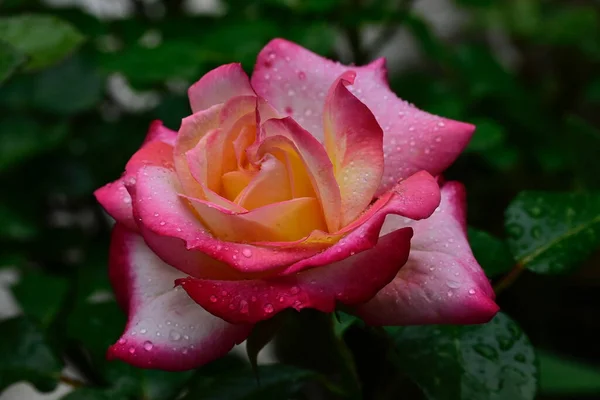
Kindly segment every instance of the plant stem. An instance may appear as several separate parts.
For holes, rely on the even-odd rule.
[[[71,386],[75,388],[86,386],[86,385],[83,381],[73,378],[67,376],[61,375],[59,379],[60,381],[61,382]]]
[[[514,283],[519,276],[525,271],[525,267],[521,264],[517,263],[510,272],[506,275],[498,282],[494,286],[494,290],[497,295]]]

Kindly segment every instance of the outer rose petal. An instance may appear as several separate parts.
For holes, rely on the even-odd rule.
[[[289,114],[306,129],[323,142],[322,115],[326,92],[337,78],[346,71],[356,71],[356,80],[351,90],[374,114],[384,133],[385,171],[378,194],[392,187],[397,180],[411,175],[420,170],[426,170],[435,176],[447,168],[458,156],[467,144],[474,130],[474,126],[429,114],[398,98],[388,87],[384,59],[379,59],[364,67],[345,66],[323,58],[293,43],[280,39],[275,39],[265,46],[259,55],[251,80],[254,90],[280,112]]]
[[[120,303],[125,306],[129,317],[125,331],[117,343],[109,348],[108,357],[120,359],[138,367],[160,369],[173,371],[192,369],[224,355],[236,344],[244,340],[250,332],[251,325],[232,325],[208,313],[189,298],[185,291],[173,287],[174,280],[184,278],[183,274],[161,261],[145,244],[140,236],[117,224],[113,231],[110,255],[110,278]]]
[[[148,132],[142,146],[153,141],[160,141],[168,144],[174,147],[177,136],[177,132],[170,129],[164,126],[161,120],[156,120],[151,123]]]
[[[188,269],[195,264],[193,260],[200,257],[201,262],[206,255],[227,264],[236,270],[247,273],[260,273],[271,270],[275,270],[318,253],[320,248],[270,248],[248,244],[226,242],[213,237],[208,230],[198,219],[193,210],[177,192],[177,174],[170,169],[150,166],[142,169],[138,173],[135,185],[128,185],[127,188],[132,198],[133,211],[141,233],[152,249],[161,259],[166,260],[174,267],[191,274]],[[173,241],[179,239],[184,242],[186,246],[174,247]]]
[[[459,182],[448,182],[442,188],[442,201],[437,211],[428,219],[410,223],[416,233],[412,242],[409,260],[393,281],[379,292],[371,301],[357,308],[357,313],[368,323],[376,325],[451,324],[467,324],[488,322],[498,310],[498,306],[494,303],[494,293],[484,273],[472,255],[466,236],[465,205],[465,195],[464,188]],[[406,226],[406,222],[398,218],[388,218],[382,232],[396,229]]]
[[[336,179],[339,185],[342,199],[341,210],[341,227],[345,226],[354,220],[370,203],[381,182],[384,167],[383,148],[383,133],[371,111],[359,100],[349,92],[345,85],[354,83],[355,73],[348,71],[338,78],[329,91],[325,105],[324,114],[324,140],[328,155],[333,163]]]
[[[250,84],[248,77],[239,63],[234,63],[221,66],[207,73],[197,82],[190,87],[188,91],[188,95],[191,107],[194,113],[208,108],[217,104],[224,103],[232,97],[255,94]]]
[[[121,178],[98,189],[94,193],[98,201],[115,220],[125,225],[133,231],[137,231],[137,226],[133,218],[131,203],[131,198],[125,187],[125,184],[134,180],[137,172],[140,168],[146,165],[154,165],[163,166],[172,164],[173,160],[173,147],[165,142],[157,140],[147,140],[152,136],[157,137],[156,131],[162,131],[163,126],[155,121],[151,126],[146,142],[132,157],[127,164],[125,172]]]
[[[335,309],[336,301],[351,305],[367,301],[381,288],[390,281],[407,259],[412,233],[411,228],[395,231],[381,238],[374,248],[329,265],[325,265],[290,276],[260,280],[218,281],[201,280],[189,277],[177,281],[195,301],[213,314],[231,322],[240,323],[253,323],[269,318],[286,308],[300,310],[304,308],[313,308],[328,313]]]

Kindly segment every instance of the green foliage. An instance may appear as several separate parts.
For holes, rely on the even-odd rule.
[[[600,368],[582,362],[568,357],[564,357],[556,354],[545,351],[537,351],[538,356],[540,376],[540,392],[545,395],[563,395],[576,394],[583,395],[587,394],[591,395],[600,393]]]
[[[40,153],[48,151],[59,144],[65,137],[67,133],[67,127],[63,124],[59,124],[45,127],[35,119],[29,118],[25,115],[13,115],[5,118],[0,126],[0,171],[4,170],[16,164],[23,162],[32,157]]]
[[[23,317],[18,317],[0,322],[0,331],[2,335],[0,342],[0,392],[14,382],[24,380],[31,382],[40,392],[48,392],[54,390],[58,382],[62,367],[61,363],[48,344],[43,334],[34,323]]]
[[[390,327],[386,329],[392,339],[394,350],[392,357],[402,368],[423,390],[428,399],[437,400],[447,399],[451,400],[464,399],[526,400],[534,398],[537,384],[537,371],[534,351],[528,339],[516,323],[504,314],[500,313],[490,322],[484,325],[464,326],[436,326]]]
[[[243,364],[235,366],[228,365],[227,369],[220,371],[219,366],[210,365],[205,367],[211,372],[204,374],[203,369],[199,370],[190,391],[182,400],[255,400],[271,398],[275,399],[296,399],[299,392],[308,382],[319,381],[320,377],[315,372],[287,365],[274,365],[262,366],[258,367],[258,373],[261,378],[258,385],[254,374],[248,366]],[[222,364],[226,362],[230,364],[227,359],[217,361],[213,364]]]
[[[26,315],[30,316],[39,322],[42,327],[47,327],[52,322],[59,312],[62,306],[68,291],[68,282],[63,278],[53,276],[46,274],[34,272],[23,276],[17,284],[12,289],[15,297]]]
[[[24,60],[24,56],[13,48],[4,42],[0,42],[0,84],[12,74],[20,64],[22,64]]]
[[[535,272],[542,273],[563,273],[577,266],[588,258],[600,245],[600,195],[594,194],[527,192],[521,192],[506,210],[506,228],[509,236],[508,243],[512,252],[519,264]]]
[[[486,273],[489,278],[494,278],[508,272],[514,266],[515,262],[506,243],[503,241],[486,232],[469,227],[468,234],[469,242],[475,257]]]
[[[0,38],[21,53],[29,58],[24,68],[31,70],[42,68],[62,59],[80,45],[84,38],[71,24],[52,16],[36,15],[24,15],[0,18]]]

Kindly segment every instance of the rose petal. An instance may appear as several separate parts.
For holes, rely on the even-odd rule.
[[[407,177],[420,170],[426,170],[435,176],[447,168],[458,156],[467,144],[474,130],[474,126],[429,114],[400,99],[388,87],[384,59],[379,59],[363,67],[345,66],[323,58],[293,43],[280,39],[275,39],[265,46],[259,55],[251,80],[253,88],[277,110],[291,116],[320,141],[324,140],[322,120],[326,92],[340,75],[347,71],[356,71],[356,80],[351,90],[373,113],[384,132],[384,142],[385,165],[384,174],[378,195],[391,187],[400,179]]]
[[[326,229],[319,203],[316,198],[299,198],[266,205],[249,211],[237,213],[218,206],[212,203],[191,198],[187,198],[206,225],[219,239],[229,242],[285,241],[297,240],[306,236],[316,229]]]
[[[162,259],[169,262],[169,264],[192,275],[188,270],[194,258],[205,255],[227,264],[234,270],[250,273],[260,273],[280,268],[316,254],[320,249],[316,248],[270,248],[246,244],[225,242],[212,236],[210,232],[198,219],[192,208],[187,204],[187,200],[180,197],[177,190],[178,181],[176,173],[170,169],[150,166],[142,169],[138,173],[135,185],[128,185],[127,188],[132,198],[134,216],[142,235],[154,252]],[[174,248],[172,238],[176,238],[184,242],[185,246]],[[159,236],[153,238],[151,234]]]
[[[494,293],[485,275],[473,256],[469,246],[466,234],[465,207],[466,209],[464,188],[459,182],[448,182],[442,188],[442,202],[434,214],[428,219],[409,223],[415,232],[408,261],[392,282],[383,289],[368,303],[357,308],[357,312],[366,322],[376,325],[452,324],[467,324],[488,322],[498,310],[498,306],[494,303]],[[407,226],[407,222],[400,218],[388,217],[382,232],[393,230]]]
[[[223,106],[219,104],[205,110],[195,113],[190,116],[183,119],[179,130],[174,152],[175,167],[177,172],[182,190],[188,195],[195,197],[204,198],[204,192],[198,182],[191,174],[186,156],[187,152],[196,147],[203,137],[219,128],[220,122],[220,114]]]
[[[239,63],[233,63],[220,66],[204,75],[201,79],[190,87],[188,91],[188,95],[193,113],[201,111],[218,104],[224,103],[231,98],[236,96],[251,95],[255,95],[250,83],[248,77]]]
[[[347,257],[371,248],[376,245],[383,225],[387,215],[392,214],[417,220],[429,217],[440,203],[440,193],[438,184],[434,178],[426,172],[422,171],[400,182],[394,188],[379,199],[355,221],[336,234],[322,235],[317,235],[304,240],[309,244],[328,242],[333,245],[315,256],[300,261],[291,265],[280,271],[280,275],[292,274],[312,267],[316,267],[341,260]],[[300,247],[304,243],[299,242],[288,245]]]
[[[289,175],[285,165],[274,156],[267,154],[261,163],[261,168],[249,183],[247,187],[240,193],[235,202],[247,210],[251,210],[274,203],[286,201],[292,198]]]
[[[261,142],[257,143],[256,155],[260,159],[264,154],[279,150],[289,153],[297,154],[304,164],[305,169],[308,173],[317,196],[321,204],[329,232],[334,232],[339,229],[340,217],[341,195],[333,171],[333,167],[323,146],[318,142],[306,131],[299,126],[295,121],[288,117],[283,119],[271,119],[263,124],[260,137]]]
[[[381,238],[374,248],[335,263],[308,270],[298,274],[278,278],[231,281],[209,281],[188,277],[177,281],[195,301],[213,314],[231,322],[242,323],[253,323],[270,318],[275,314],[287,308],[301,309],[312,308],[325,312],[333,312],[337,301],[350,305],[366,302],[382,287],[388,283],[406,261],[412,233],[411,228],[396,231]]]
[[[148,132],[142,146],[153,141],[160,141],[168,144],[174,147],[177,136],[177,132],[170,129],[164,126],[161,120],[156,120],[151,123]]]
[[[173,161],[173,147],[165,142],[154,140],[147,140],[145,145],[136,152],[129,161],[126,166],[125,173],[121,178],[98,189],[94,193],[97,200],[109,214],[117,221],[125,225],[133,231],[137,231],[137,225],[133,219],[131,204],[132,200],[125,187],[125,183],[130,182],[134,180],[138,170],[146,165],[171,166]],[[156,122],[152,124],[150,131],[152,132],[157,130]],[[150,132],[148,136],[154,135]]]
[[[244,340],[249,334],[251,325],[232,325],[208,313],[189,298],[185,291],[173,287],[173,282],[186,276],[160,260],[145,244],[140,236],[117,224],[113,231],[110,256],[110,277],[117,296],[126,307],[128,315],[128,322],[124,332],[119,340],[109,348],[108,357],[120,359],[140,368],[153,368],[172,371],[192,369],[225,355],[236,344]]]
[[[348,71],[338,78],[331,88],[326,100],[324,112],[324,141],[327,152],[333,164],[336,178],[341,192],[341,227],[346,226],[360,215],[370,203],[381,182],[384,167],[383,148],[383,133],[371,111],[359,100],[349,92],[345,85],[354,83],[355,73]]]

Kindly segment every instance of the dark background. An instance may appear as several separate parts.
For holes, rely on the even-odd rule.
[[[55,350],[74,359],[92,382],[102,382],[91,360],[116,338],[124,319],[113,303],[100,301],[88,304],[90,296],[110,298],[106,275],[108,241],[111,223],[92,197],[93,190],[118,177],[131,154],[138,148],[152,119],[161,119],[169,128],[178,129],[181,118],[190,113],[185,92],[189,84],[219,64],[240,61],[250,74],[257,52],[273,37],[285,37],[329,58],[362,64],[382,55],[389,56],[390,84],[399,96],[432,113],[477,124],[478,130],[466,151],[447,172],[446,177],[463,181],[467,188],[469,225],[504,239],[504,211],[521,190],[585,192],[600,189],[600,2],[591,0],[461,0],[433,1],[387,0],[224,0],[216,13],[191,13],[182,1],[122,2],[129,7],[98,18],[81,6],[52,7],[33,0],[0,0],[0,17],[36,13],[58,16],[78,29],[86,39],[76,51],[45,69],[21,70],[0,85],[0,268],[15,268],[23,279],[12,289],[23,310],[44,327]],[[498,297],[499,305],[521,325],[535,347],[551,353],[542,359],[540,398],[600,398],[600,375],[591,366],[600,367],[600,256],[598,252],[569,274],[541,275],[526,271]],[[370,365],[380,364],[373,338],[357,329],[346,338],[368,382]],[[311,354],[319,351],[318,315],[304,313],[313,326],[299,326],[294,332],[309,330],[314,345],[301,354],[286,356],[297,364],[324,368],[322,360],[311,361]],[[418,390],[409,385],[406,390],[419,399]],[[296,345],[280,346],[283,355]],[[572,363],[578,369],[561,370]]]

